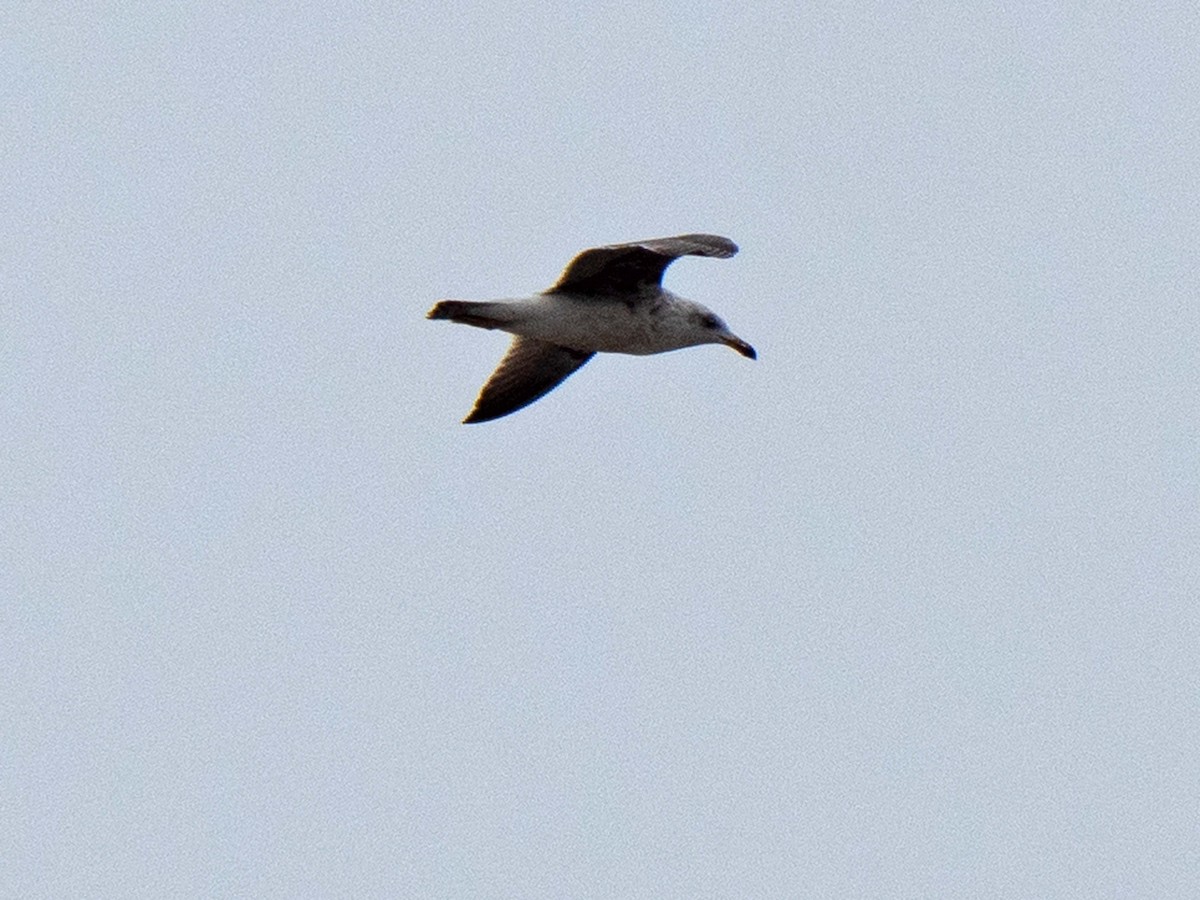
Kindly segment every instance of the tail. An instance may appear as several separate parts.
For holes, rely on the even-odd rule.
[[[427,314],[427,319],[445,319],[482,328],[493,329],[502,327],[512,317],[503,315],[503,308],[507,304],[483,301],[469,301],[441,300]]]

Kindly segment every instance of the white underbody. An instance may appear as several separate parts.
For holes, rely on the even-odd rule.
[[[704,310],[699,305],[678,297],[665,290],[646,295],[631,303],[618,299],[609,300],[591,295],[548,294],[502,302],[488,311],[500,330],[581,351],[648,355],[713,342],[713,336],[696,327],[693,318],[696,310]]]

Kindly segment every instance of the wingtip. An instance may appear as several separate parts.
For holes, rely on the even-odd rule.
[[[681,239],[693,240],[706,246],[707,252],[697,255],[705,255],[715,258],[728,258],[737,254],[740,248],[733,240],[722,235],[703,233],[695,233],[680,236]]]
[[[516,411],[515,409],[501,412],[490,411],[477,405],[460,423],[465,425],[480,424],[497,419]]]

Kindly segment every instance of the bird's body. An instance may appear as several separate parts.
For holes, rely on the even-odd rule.
[[[554,287],[532,297],[501,301],[439,301],[428,314],[429,319],[447,319],[484,328],[502,330],[515,335],[508,352],[483,389],[473,411],[464,422],[483,422],[514,412],[544,395],[598,352],[648,355],[706,343],[723,343],[754,359],[754,349],[731,333],[719,317],[701,305],[675,295],[661,287],[662,272],[676,258],[683,255],[730,257],[738,250],[730,240],[712,235],[683,236],[593,248],[576,255]]]
[[[495,329],[577,350],[648,355],[692,346],[690,330],[675,327],[678,316],[672,314],[682,303],[699,311],[699,307],[664,290],[659,295],[634,304],[615,299],[565,293],[536,295],[532,297],[492,301],[441,301],[435,309],[440,313],[433,318],[445,317],[481,327]]]

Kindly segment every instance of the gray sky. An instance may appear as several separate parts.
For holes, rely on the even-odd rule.
[[[750,2],[643,4],[332,4],[14,4],[0,13],[0,349],[3,379],[0,484],[0,896],[706,897],[1180,897],[1200,894],[1200,612],[1200,272],[1200,17],[1194,3],[799,4]],[[537,405],[486,426],[458,425],[506,345],[505,336],[422,318],[435,299],[518,296],[548,286],[579,248],[688,231],[725,233],[743,247],[733,260],[685,260],[667,274],[669,287],[715,308],[761,354],[754,364],[719,346],[645,358],[601,356]]]

